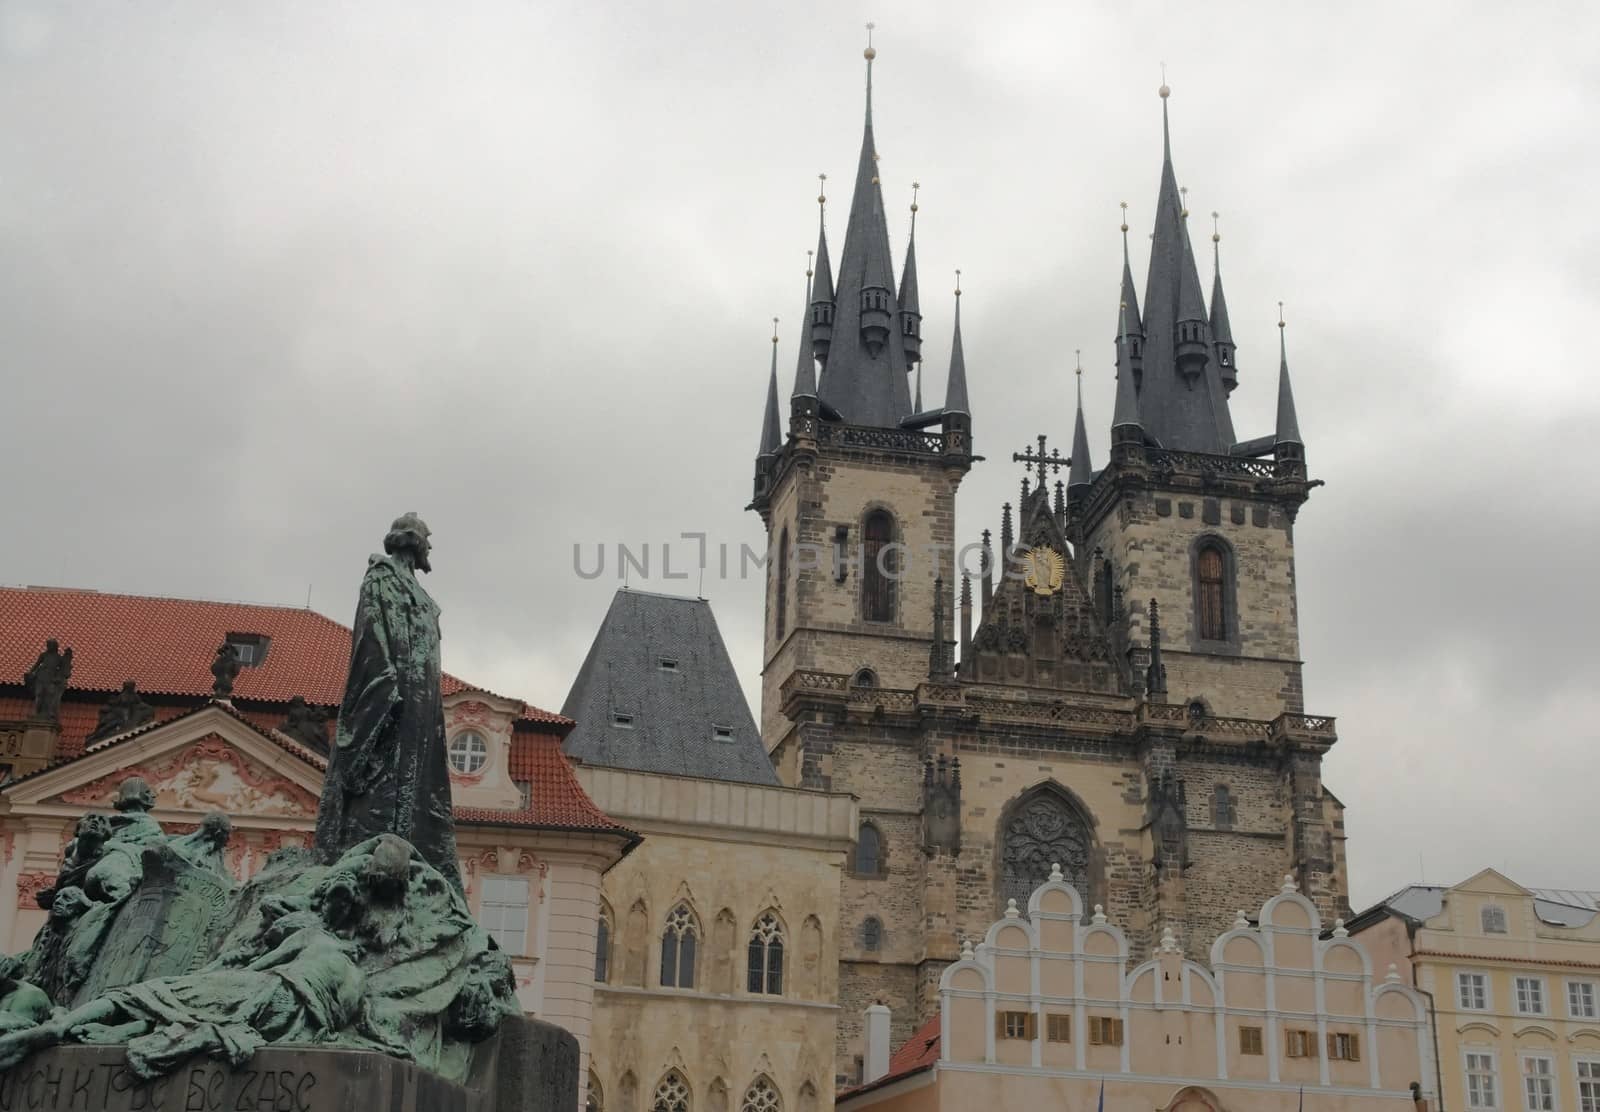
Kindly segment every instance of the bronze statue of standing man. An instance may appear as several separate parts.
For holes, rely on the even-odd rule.
[[[397,518],[384,541],[385,555],[372,555],[360,591],[353,631],[349,671],[319,808],[316,847],[329,861],[369,837],[387,833],[406,839],[460,890],[462,885],[456,851],[441,688],[439,608],[418,581],[417,572],[431,571],[429,529],[415,513]]]

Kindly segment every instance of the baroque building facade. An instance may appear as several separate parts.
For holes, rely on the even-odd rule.
[[[897,1045],[934,1012],[941,973],[1015,898],[1020,905],[1057,864],[1071,886],[1125,927],[1131,955],[1145,957],[1167,930],[1194,959],[1247,908],[1262,906],[1289,874],[1325,921],[1347,912],[1341,804],[1321,785],[1321,760],[1336,738],[1332,717],[1305,713],[1296,603],[1294,521],[1312,489],[1280,334],[1276,428],[1253,440],[1236,437],[1227,401],[1239,378],[1218,260],[1207,306],[1173,162],[1162,87],[1163,153],[1145,296],[1137,297],[1124,233],[1121,297],[1112,321],[1118,375],[1108,461],[1093,466],[1080,393],[1069,454],[1047,449],[1046,437],[1011,458],[1026,468],[1018,501],[999,508],[999,537],[957,530],[956,494],[977,457],[958,299],[943,406],[925,408],[920,397],[921,319],[913,225],[895,284],[871,117],[872,49],[868,48],[866,124],[837,268],[822,225],[785,431],[774,350],[751,499],[769,538],[760,726],[783,782],[807,790],[851,793],[861,801],[860,828],[841,887],[839,1078],[859,1077],[863,1010],[876,1001],[891,1008]]]

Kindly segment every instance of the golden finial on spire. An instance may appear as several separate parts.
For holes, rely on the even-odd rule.
[[[959,298],[961,295],[961,271],[958,267],[955,271],[955,288],[954,292],[955,296]]]
[[[1180,187],[1181,203],[1181,216],[1186,219],[1189,215],[1189,211],[1187,207],[1187,187]]]
[[[920,189],[920,183],[914,180],[912,184],[913,194],[913,198],[911,203],[910,210],[914,215],[918,210],[917,194]]]
[[[780,319],[776,316],[772,318],[773,324],[773,330],[772,343],[776,345],[779,342],[778,331],[777,327]]]
[[[1159,96],[1163,99],[1167,99],[1170,95],[1170,89],[1166,81],[1166,67],[1164,61],[1160,65],[1162,76],[1162,83],[1158,91]]]
[[[1212,239],[1214,243],[1220,242],[1220,234],[1218,222],[1219,220],[1219,213],[1214,210],[1211,214],[1214,228]]]
[[[814,260],[814,251],[808,249],[807,252],[808,259],[806,271],[806,277],[809,279],[814,276],[813,264]]]
[[[876,57],[876,52],[872,45],[872,34],[875,29],[875,22],[869,22],[865,25],[867,32],[867,45],[863,53],[864,58],[870,63]]]
[[[1120,231],[1125,235],[1129,229],[1127,222],[1127,215],[1128,205],[1126,201],[1121,201],[1120,206],[1122,213],[1122,222],[1120,226]]]
[[[1278,302],[1279,312],[1279,320],[1278,325],[1280,329],[1285,328],[1284,310],[1283,309],[1284,304],[1281,300]]]
[[[819,193],[817,199],[819,205],[824,204],[826,200],[825,191],[825,185],[827,178],[826,173],[818,173],[819,187]]]
[[[1075,349],[1075,355],[1076,363],[1075,372],[1081,383],[1081,378],[1083,373],[1083,369],[1081,363],[1081,349]]]

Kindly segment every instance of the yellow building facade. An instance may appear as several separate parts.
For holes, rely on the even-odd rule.
[[[1600,920],[1593,893],[1526,889],[1490,868],[1453,887],[1412,886],[1358,917],[1351,925],[1380,962],[1393,961],[1410,968],[1410,982],[1432,998],[1443,1109],[1506,1112],[1600,1112]]]

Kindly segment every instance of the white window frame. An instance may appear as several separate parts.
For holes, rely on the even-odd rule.
[[[488,766],[491,751],[488,739],[478,730],[466,729],[458,732],[450,738],[447,748],[447,759],[452,773],[465,776],[474,776],[482,774]],[[464,757],[464,763],[471,765],[474,757],[478,758],[476,765],[472,767],[462,767],[457,764],[458,744],[464,747],[459,753]],[[482,750],[472,747],[468,739],[475,739]]]
[[[1498,1050],[1492,1046],[1467,1046],[1462,1049],[1462,1060],[1465,1108],[1472,1112],[1501,1109],[1500,1097],[1502,1090],[1498,1070]],[[1490,1100],[1486,1103],[1474,1103],[1473,1080],[1475,1076],[1487,1077]],[[1472,1058],[1481,1058],[1487,1061],[1488,1070],[1473,1071]]]
[[[1547,984],[1544,976],[1530,975],[1515,975],[1513,979],[1513,1002],[1515,1014],[1519,1016],[1528,1016],[1541,1017],[1549,1015]],[[1524,984],[1536,987],[1539,1010],[1530,1010],[1523,1007],[1523,988]]]
[[[1600,1018],[1600,991],[1593,980],[1567,979],[1566,984],[1567,1005],[1569,1018],[1576,1019],[1592,1019]],[[1585,988],[1587,992],[1587,1010],[1579,1010],[1573,1007],[1575,995],[1582,995]]]
[[[483,875],[478,919],[484,929],[509,956],[516,957],[527,956],[531,918],[531,887],[528,877],[497,874]]]
[[[1525,1052],[1519,1055],[1519,1076],[1521,1083],[1523,1107],[1528,1112],[1559,1112],[1559,1090],[1555,1068],[1555,1054]],[[1536,1103],[1530,1099],[1531,1093],[1530,1082],[1540,1077],[1549,1085],[1548,1102],[1542,1101]],[[1528,1067],[1531,1062],[1541,1062],[1548,1066],[1547,1070],[1536,1072],[1530,1071]]]
[[[1486,1012],[1492,1010],[1492,981],[1487,971],[1473,970],[1458,970],[1455,975],[1456,1001],[1457,1011]],[[1473,1007],[1465,1003],[1464,982],[1466,978],[1477,978],[1481,983],[1483,1002],[1481,1007]]]
[[[1600,1112],[1600,1057],[1592,1056],[1578,1056],[1573,1059],[1574,1089],[1577,1102],[1577,1112]],[[1584,1091],[1584,1085],[1590,1086],[1590,1096],[1586,1099]],[[1588,1068],[1589,1076],[1585,1077],[1583,1073],[1584,1066]]]

